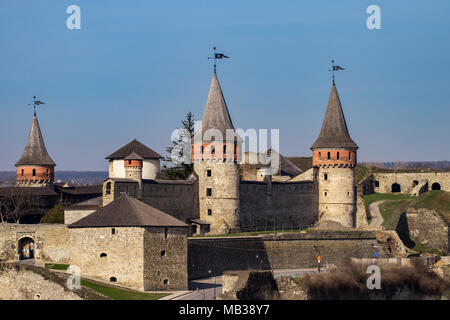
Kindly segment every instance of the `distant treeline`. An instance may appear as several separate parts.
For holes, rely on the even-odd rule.
[[[108,176],[108,171],[55,171],[55,183],[59,184],[63,184],[67,183],[71,186],[100,185]],[[16,179],[16,171],[0,171],[0,186],[3,186],[15,183]]]

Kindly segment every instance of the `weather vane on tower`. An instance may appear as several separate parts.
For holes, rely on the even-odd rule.
[[[44,102],[37,100],[36,101],[36,96],[33,96],[33,104],[27,104],[29,105],[33,105],[34,107],[34,116],[36,116],[36,107],[42,104],[46,104]]]
[[[333,86],[335,83],[335,71],[345,70],[345,69],[341,67],[336,65],[335,67],[334,62],[334,60],[331,60],[332,66],[332,68],[327,71],[331,71],[332,72]]]
[[[214,73],[216,73],[216,60],[218,59],[229,58],[229,57],[222,53],[216,53],[216,47],[213,47],[214,53],[213,57],[208,57],[208,59],[214,59]]]

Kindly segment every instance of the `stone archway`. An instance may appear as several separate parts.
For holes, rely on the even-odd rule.
[[[433,182],[431,189],[434,190],[441,190],[441,185],[439,183],[435,182],[434,184]]]
[[[391,187],[391,192],[393,193],[397,193],[401,192],[401,188],[400,184],[396,183],[393,183]]]
[[[24,237],[18,240],[18,250],[19,260],[32,259],[36,258],[35,257],[35,241],[30,237]]]

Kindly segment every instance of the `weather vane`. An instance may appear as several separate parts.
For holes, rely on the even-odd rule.
[[[208,59],[214,59],[214,73],[216,73],[216,60],[218,59],[229,58],[229,57],[222,53],[216,53],[216,47],[213,47],[214,53],[213,57],[208,57]]]
[[[36,96],[33,96],[33,104],[27,104],[29,105],[33,105],[34,107],[34,114],[36,117],[36,107],[42,104],[46,104],[44,102],[37,100],[36,101]]]
[[[329,70],[327,70],[332,72],[333,86],[335,83],[335,71],[345,70],[345,69],[339,66],[335,66],[334,64],[334,60],[331,60],[332,66],[333,67]]]

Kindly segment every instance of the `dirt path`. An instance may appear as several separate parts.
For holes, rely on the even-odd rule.
[[[379,205],[383,203],[385,201],[378,201],[371,204],[370,203],[369,210],[371,217],[372,218],[370,223],[369,226],[381,226],[384,220],[381,215],[379,208]]]

